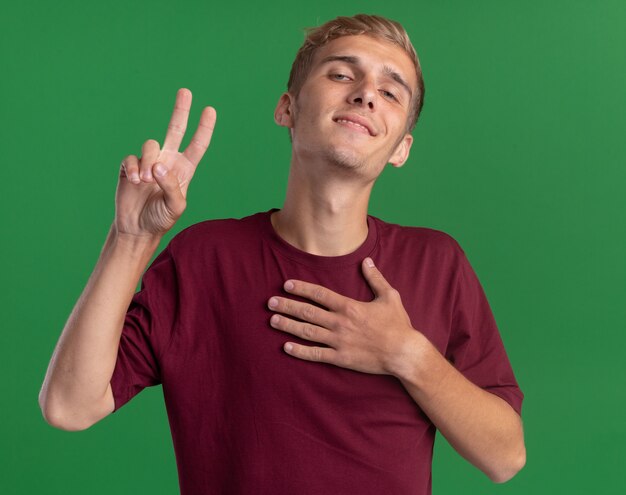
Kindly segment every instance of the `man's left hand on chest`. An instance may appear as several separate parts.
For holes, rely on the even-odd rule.
[[[396,374],[415,357],[421,334],[412,328],[409,316],[405,310],[398,292],[385,279],[371,259],[366,258],[362,265],[364,275],[376,297],[370,302],[357,301],[339,294],[319,285],[297,280],[287,280],[283,288],[289,293],[312,301],[317,304],[297,301],[288,297],[274,296],[269,299],[267,307],[276,313],[269,319],[272,327],[310,341],[324,344],[329,347],[310,346],[287,342],[283,347],[288,354],[304,360],[328,363],[357,371],[375,374]]]

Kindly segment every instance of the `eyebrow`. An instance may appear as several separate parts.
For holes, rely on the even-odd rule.
[[[395,81],[403,87],[408,93],[411,99],[413,94],[411,88],[398,72],[388,65],[383,65],[383,74],[389,77]],[[319,64],[324,64],[335,61],[341,61],[349,64],[356,65],[361,65],[361,62],[359,58],[355,56],[339,55],[332,55],[324,58]]]

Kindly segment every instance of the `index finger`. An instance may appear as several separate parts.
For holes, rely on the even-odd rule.
[[[334,311],[341,309],[349,299],[325,287],[307,282],[296,280],[289,280],[285,282],[284,287],[286,291],[292,294],[304,297]]]
[[[186,130],[192,99],[191,91],[185,88],[182,88],[178,90],[174,109],[169,123],[167,132],[164,143],[163,150],[168,150],[177,152],[179,148]]]
[[[214,107],[206,107],[201,114],[199,125],[191,140],[183,154],[194,166],[197,166],[210,143],[216,120],[216,113]]]

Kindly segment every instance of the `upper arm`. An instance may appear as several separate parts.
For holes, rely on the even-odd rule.
[[[94,423],[99,421],[110,414],[114,412],[115,408],[115,403],[111,385],[111,383],[109,383],[101,404],[99,409],[96,410]]]
[[[111,385],[109,382],[105,393],[100,402],[96,403],[88,418],[85,418],[85,423],[84,427],[79,429],[85,429],[89,428],[115,411],[115,403]]]

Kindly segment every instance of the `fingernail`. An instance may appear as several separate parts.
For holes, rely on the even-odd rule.
[[[284,349],[288,352],[289,352],[293,349],[293,345],[290,343],[286,343],[284,347]]]
[[[285,281],[284,288],[287,290],[292,290],[294,287],[294,283],[291,281],[287,281],[286,283]]]
[[[270,322],[273,325],[277,325],[279,321],[280,317],[280,316],[275,314],[271,317]]]
[[[372,259],[368,257],[368,258],[365,259],[365,262],[368,267],[374,267],[374,263]]]
[[[167,172],[167,170],[162,163],[157,163],[154,168],[155,172],[156,175],[160,177],[164,176]]]
[[[268,305],[273,308],[278,306],[278,299],[274,297],[273,297],[269,299]]]
[[[130,177],[131,182],[135,184],[136,184],[140,183],[140,179],[138,174],[137,172],[133,172]]]

